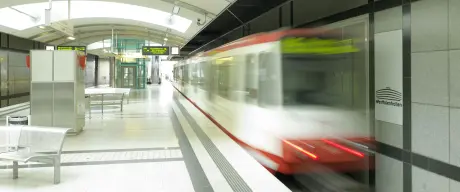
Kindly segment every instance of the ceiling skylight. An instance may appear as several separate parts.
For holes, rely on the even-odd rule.
[[[120,3],[111,2],[80,0],[82,1],[71,1],[71,19],[92,18],[113,18],[133,20],[163,26],[184,33],[191,26],[192,21],[174,14],[172,17],[173,22],[171,22],[171,13],[145,7]],[[22,30],[39,26],[45,24],[45,9],[49,9],[49,2],[39,3],[27,4],[10,7],[0,8],[0,18],[9,18],[7,19],[0,19],[0,25],[18,30]],[[68,7],[67,1],[52,1],[51,21],[54,22],[67,20],[68,14],[67,6]]]

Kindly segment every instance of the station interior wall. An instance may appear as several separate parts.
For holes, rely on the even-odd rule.
[[[369,86],[368,105],[370,111],[375,109],[374,93],[375,71],[374,37],[379,34],[401,30],[402,39],[402,53],[403,102],[402,125],[380,120],[371,119],[374,125],[372,131],[377,140],[376,184],[377,192],[427,191],[460,191],[460,141],[456,137],[460,131],[460,123],[458,119],[460,112],[460,85],[458,85],[460,68],[458,49],[460,48],[460,26],[456,18],[460,17],[460,0],[420,0],[416,1],[396,0],[357,0],[339,1],[331,0],[317,1],[291,0],[242,25],[200,48],[196,52],[208,50],[248,35],[261,32],[274,30],[285,27],[318,27],[363,15],[368,15],[369,24],[368,29],[369,36],[368,65]],[[1,107],[29,100],[30,87],[23,82],[27,80],[28,70],[25,66],[25,56],[30,49],[43,49],[45,44],[0,33],[0,79],[1,83],[0,96]],[[89,54],[86,70],[86,86],[95,86],[95,61]],[[102,72],[97,75],[102,78],[106,73]]]

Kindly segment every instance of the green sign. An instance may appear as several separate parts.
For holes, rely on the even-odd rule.
[[[353,44],[352,40],[350,39],[341,40],[337,39],[321,39],[317,38],[289,37],[281,40],[282,48],[282,52],[286,54],[335,54],[350,53],[360,51]]]
[[[142,55],[170,55],[170,47],[160,46],[143,46],[142,49]]]
[[[86,53],[86,46],[57,46],[57,50],[71,50],[80,51]]]

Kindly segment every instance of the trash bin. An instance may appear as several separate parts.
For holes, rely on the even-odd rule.
[[[7,126],[11,126],[20,125],[20,126],[27,125],[29,124],[29,120],[28,116],[9,116],[5,117],[7,118]]]

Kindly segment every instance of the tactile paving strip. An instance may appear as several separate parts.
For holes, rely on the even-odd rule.
[[[177,105],[186,118],[189,123],[203,145],[214,162],[217,166],[224,177],[232,189],[236,192],[252,192],[252,190],[228,161],[202,129],[199,126],[193,118],[186,110],[178,100],[174,99]]]

